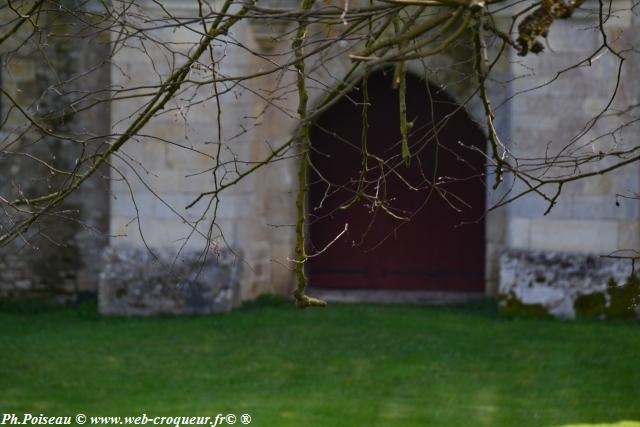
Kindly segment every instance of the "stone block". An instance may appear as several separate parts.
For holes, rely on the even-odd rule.
[[[531,248],[531,220],[527,218],[512,217],[507,220],[507,238],[508,246],[512,248]]]
[[[605,294],[611,285],[623,286],[632,272],[631,262],[627,260],[604,258],[596,254],[584,254],[548,251],[509,249],[503,253],[500,259],[500,281],[499,290],[502,308],[507,309],[509,305],[530,310],[537,309],[559,317],[572,318],[576,316],[576,300],[582,296],[600,293]]]
[[[129,98],[122,100],[111,101],[111,121],[114,134],[118,135],[124,133],[133,120],[143,111],[145,105],[148,100],[143,97],[139,97],[135,98]],[[136,91],[126,91],[130,95],[136,95]]]
[[[247,262],[250,264],[253,271],[253,281],[268,286],[271,284],[271,244],[265,240],[264,241],[252,243],[248,248],[249,252],[247,255]]]
[[[216,165],[214,148],[212,144],[200,144],[191,146],[180,140],[180,145],[163,144],[166,155],[166,163],[169,168],[182,169],[188,169],[202,171],[212,168]]]
[[[530,238],[530,248],[535,249],[555,251],[584,252],[607,254],[618,249],[618,230],[616,221],[589,221],[567,220],[555,220],[544,218],[531,219]]]
[[[216,133],[217,107],[214,97],[215,95],[213,93],[206,95],[200,95],[191,99],[181,111],[184,116],[179,118],[186,120],[186,124],[193,130],[193,136],[197,138],[202,137],[208,140],[213,140]],[[230,104],[221,102],[223,115],[228,112],[227,105]],[[229,126],[229,122],[223,122],[223,128]],[[239,106],[228,107],[230,108],[238,108]]]
[[[268,227],[266,225],[263,217],[258,215],[255,216],[249,215],[242,217],[237,217],[238,228],[237,231],[238,233],[236,237],[239,244],[244,245],[248,245],[252,242],[266,240],[265,237],[268,231]],[[252,209],[251,205],[247,204],[242,208],[249,211]]]
[[[158,192],[167,194],[180,192],[185,186],[183,181],[187,181],[186,171],[166,168],[166,169],[157,171],[153,177],[149,181],[152,188]]]
[[[146,215],[150,215],[155,211],[156,197],[149,192],[143,192],[132,195],[130,194],[123,194],[116,198],[112,198],[110,206],[111,215],[130,219],[131,220],[139,215],[143,218]]]
[[[112,161],[111,174],[111,192],[114,196],[119,197],[131,198],[131,193],[136,194],[142,194],[149,192],[149,188],[154,189],[153,184],[159,175],[156,171],[143,168],[133,162],[124,163],[121,159],[115,159]]]
[[[268,169],[268,176],[270,181],[273,181],[273,185],[269,186],[270,190],[276,192],[290,192],[297,184],[297,167],[298,163],[297,158],[290,158],[292,159],[283,160],[269,166]]]
[[[198,128],[191,126],[189,122],[185,122],[184,118],[180,117],[172,119],[164,116],[153,119],[146,128],[145,134],[150,135],[156,139],[150,138],[151,142],[155,142],[160,145],[174,143],[185,145],[199,145],[205,143],[205,139],[193,131]]]
[[[534,193],[531,193],[509,204],[508,209],[509,214],[516,217],[535,218],[543,216],[549,207],[549,202],[542,197]],[[563,192],[556,201],[556,203],[546,216],[549,218],[570,218],[571,214],[571,199]],[[550,191],[545,192],[550,194]]]
[[[612,190],[609,194],[613,193],[625,195],[632,195],[640,193],[640,179],[638,178],[640,175],[640,166],[632,164],[616,170],[606,176],[613,178],[614,182]]]
[[[604,23],[605,30],[607,31],[609,37],[616,35],[619,30],[630,28],[634,17],[633,10],[634,6],[631,0],[618,0],[611,3],[611,13],[607,20]]]
[[[295,202],[295,194],[292,192],[283,193],[270,193],[265,197],[266,211],[266,220],[267,224],[275,226],[285,226],[295,224],[296,219]]]
[[[129,215],[119,216],[111,214],[113,215],[110,218],[110,231],[109,233],[112,239],[126,240],[133,239],[135,240],[139,235],[136,221],[132,219]]]
[[[183,251],[177,258],[174,252],[153,248],[154,256],[147,249],[127,246],[111,246],[104,251],[104,268],[100,275],[99,298],[99,310],[104,315],[132,315],[143,316],[163,314],[181,315],[186,314],[205,314],[227,312],[232,309],[238,290],[241,264],[237,262],[237,257],[227,250],[218,256],[211,255],[208,259],[203,261],[200,252]]]
[[[192,234],[193,226],[178,219],[158,219],[151,217],[144,217],[141,222],[141,231],[147,244],[157,247],[180,247],[188,237]],[[201,237],[196,234],[190,237],[190,246],[199,246]]]
[[[294,285],[294,276],[293,265],[290,261],[294,256],[294,251],[295,243],[293,240],[288,242],[271,243],[271,248],[271,287],[273,293],[281,295],[291,295]]]
[[[604,110],[610,100],[602,96],[587,96],[581,100],[581,107],[586,117],[593,117],[599,114]]]
[[[495,296],[498,294],[499,280],[499,265],[500,267],[499,258],[504,248],[504,244],[499,244],[487,243],[486,248],[485,282],[486,280],[485,289],[485,293],[490,296]]]
[[[200,219],[203,215],[206,217],[212,215],[205,212],[206,208],[205,204],[195,206],[186,211],[185,207],[193,198],[186,194],[174,193],[169,194],[158,194],[159,197],[155,200],[153,211],[153,217],[162,220],[172,220],[181,223],[185,220],[190,221],[194,221]]]
[[[140,222],[127,216],[112,216],[110,223],[112,242],[124,242],[133,246],[142,247],[149,245],[157,247],[178,248],[184,245],[189,248],[201,248],[205,243],[204,238],[198,233],[193,231],[193,225],[189,223],[184,222],[178,218],[174,219],[159,219],[150,214],[141,217]],[[202,223],[199,229],[205,233],[209,223]]]
[[[640,221],[636,220],[630,221],[620,221],[618,224],[618,249],[623,250],[640,250]]]
[[[607,174],[607,175],[589,177],[576,183],[577,187],[575,194],[591,196],[600,195],[610,195],[615,194],[615,177]]]
[[[578,220],[629,220],[639,218],[640,214],[640,206],[638,201],[626,199],[618,199],[617,204],[614,192],[607,195],[597,196],[571,196],[573,212],[571,217]]]
[[[120,151],[123,158],[125,160],[144,175],[148,172],[159,174],[165,167],[167,162],[165,150],[163,149],[164,142],[150,138],[139,138],[139,139],[128,141]]]
[[[596,25],[595,18],[580,20],[576,19],[568,20],[556,20],[550,30],[548,37],[549,44],[554,52],[547,51],[546,54],[557,56],[568,53],[573,53],[582,54],[595,52],[602,43],[602,37]]]
[[[195,195],[208,191],[213,188],[213,179],[210,173],[200,173],[201,171],[177,169],[167,168],[162,169],[148,170],[143,170],[137,169],[139,177],[131,172],[127,172],[127,177],[132,186],[136,186],[136,191],[150,191],[140,183],[135,183],[142,178],[149,188],[158,193],[165,194],[175,194],[179,193],[190,199],[189,203],[193,200]],[[115,182],[112,186],[112,192],[119,193],[129,191],[120,183]]]
[[[606,98],[607,91],[612,89],[609,82],[602,84],[603,79],[607,78],[613,65],[607,58],[601,58],[591,63],[584,62],[586,55],[577,53],[560,55],[547,53],[537,56],[527,56],[527,66],[514,65],[513,71],[518,80],[513,82],[513,92],[517,94],[514,105],[527,103],[529,97],[537,97],[542,98],[547,97],[554,98],[575,110],[575,105],[572,101],[579,97],[598,96]],[[572,111],[568,110],[563,113]]]
[[[224,193],[220,196],[217,212],[217,218],[224,219],[251,218],[254,211],[250,208],[253,204],[253,195],[249,194],[242,194]]]

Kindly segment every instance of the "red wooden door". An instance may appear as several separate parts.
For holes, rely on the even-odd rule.
[[[369,196],[354,201],[363,167],[361,151],[362,121],[362,91],[360,86],[337,103],[319,119],[311,134],[312,146],[309,201],[311,254],[322,250],[348,225],[347,231],[321,254],[309,260],[308,271],[311,286],[318,288],[462,291],[484,291],[484,229],[485,191],[483,180],[484,163],[482,154],[467,148],[476,147],[484,151],[485,137],[465,113],[447,95],[417,78],[407,75],[407,118],[413,122],[409,141],[412,153],[417,154],[408,167],[401,162],[398,95],[392,87],[392,72],[375,74],[368,78],[369,106],[367,140],[368,158],[360,192]]]

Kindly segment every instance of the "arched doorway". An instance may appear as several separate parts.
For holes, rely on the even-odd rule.
[[[412,123],[409,140],[411,151],[415,156],[408,167],[401,160],[398,94],[392,87],[393,72],[371,74],[367,81],[369,99],[366,164],[362,162],[363,84],[357,87],[319,118],[311,133],[312,148],[309,196],[310,240],[309,254],[318,254],[308,261],[309,284],[314,288],[337,289],[408,290],[470,292],[484,292],[485,240],[485,187],[483,182],[485,137],[462,108],[442,91],[411,75],[407,74],[407,117]]]

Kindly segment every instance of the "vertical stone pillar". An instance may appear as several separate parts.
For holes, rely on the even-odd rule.
[[[109,87],[109,67],[105,66],[109,53],[109,37],[94,26],[100,20],[93,14],[84,14],[84,10],[65,5],[68,9],[53,8],[45,2],[39,15],[39,27],[35,29],[28,22],[1,47],[3,87],[29,115],[51,134],[47,134],[32,126],[11,104],[8,98],[2,99],[3,128],[0,137],[0,195],[7,200],[44,196],[67,184],[70,177],[50,170],[73,171],[81,157],[85,159],[103,143],[109,132],[109,107],[105,94]],[[74,299],[79,292],[97,292],[100,253],[106,242],[108,206],[108,189],[106,168],[89,180],[74,194],[35,223],[12,243],[0,249],[0,297],[41,296],[63,300]],[[6,227],[25,216],[7,207],[0,216],[0,227]],[[88,160],[79,166],[79,173],[88,167]],[[5,8],[0,12],[6,16],[14,13]]]

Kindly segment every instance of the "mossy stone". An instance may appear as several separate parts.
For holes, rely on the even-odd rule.
[[[574,307],[577,317],[598,317],[604,315],[606,311],[606,299],[604,293],[591,293],[578,296],[574,303]]]
[[[514,295],[510,294],[501,296],[499,306],[499,313],[504,316],[511,317],[524,317],[547,318],[551,317],[542,304],[527,304],[520,302]]]
[[[640,302],[640,280],[637,275],[632,274],[623,285],[618,285],[613,278],[609,280],[606,291],[578,296],[574,304],[577,316],[584,317],[628,318],[636,318],[636,307]]]
[[[607,292],[610,298],[610,302],[606,310],[607,318],[632,318],[636,317],[635,307],[640,301],[640,281],[637,275],[633,274],[627,279],[625,284],[621,286],[609,286]]]

